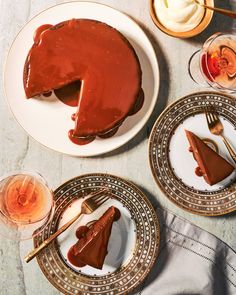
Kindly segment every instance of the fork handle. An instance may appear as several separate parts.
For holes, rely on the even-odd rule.
[[[33,259],[37,254],[41,252],[41,250],[48,246],[51,242],[63,232],[69,227],[79,218],[82,213],[81,211],[80,213],[76,215],[76,216],[66,223],[59,229],[53,234],[48,238],[41,244],[36,248],[31,251],[24,259],[27,263]]]
[[[235,163],[236,163],[236,153],[235,153],[233,148],[229,142],[225,137],[221,135],[221,137],[223,141],[231,156]]]
[[[207,5],[201,4],[203,5],[199,4],[202,6],[208,9],[219,13],[230,17],[235,19],[236,17],[236,12],[234,11],[224,9],[215,7],[212,7]]]

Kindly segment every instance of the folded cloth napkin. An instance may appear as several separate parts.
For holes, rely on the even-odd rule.
[[[152,270],[146,279],[134,293],[136,295],[181,295],[185,294],[190,295],[227,295],[236,294],[236,252],[223,242],[211,234],[166,210],[158,209],[157,212],[161,219],[161,239],[160,252],[156,262]]]

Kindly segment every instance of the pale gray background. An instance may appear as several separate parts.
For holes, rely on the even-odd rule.
[[[107,4],[124,12],[131,16],[139,23],[151,40],[156,51],[160,65],[161,79],[161,86],[157,105],[151,118],[143,130],[130,142],[118,150],[101,157],[81,159],[60,154],[45,148],[27,136],[21,128],[15,121],[6,104],[1,83],[0,90],[0,176],[8,171],[19,169],[29,169],[39,171],[48,181],[51,187],[55,188],[63,182],[80,174],[94,172],[108,172],[131,180],[147,193],[155,206],[159,204],[167,208],[216,235],[236,250],[236,214],[215,218],[206,218],[190,214],[174,206],[158,189],[151,174],[148,161],[148,138],[154,122],[166,105],[180,97],[197,90],[204,90],[195,85],[189,77],[187,71],[188,60],[191,55],[209,35],[217,31],[221,31],[233,28],[233,20],[215,14],[213,21],[206,31],[199,36],[186,40],[175,39],[164,34],[155,27],[149,15],[149,0],[97,0],[97,2]],[[0,294],[21,295],[25,294],[30,295],[39,294],[50,295],[59,293],[46,279],[41,272],[35,260],[28,264],[24,263],[21,258],[32,248],[32,241],[22,243],[12,242],[0,237]],[[14,37],[22,26],[33,16],[42,10],[63,1],[49,0],[0,0],[0,66],[2,69],[7,52]],[[229,7],[230,1],[216,0],[216,4],[220,7]]]

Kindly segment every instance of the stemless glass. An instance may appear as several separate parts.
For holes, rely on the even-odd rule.
[[[44,178],[37,173],[33,172],[19,171],[21,172],[15,172],[0,179],[0,234],[7,238],[15,240],[22,240],[29,239],[41,232],[52,218],[54,211],[54,206],[53,193],[48,186]]]
[[[194,53],[190,58],[188,67],[189,73],[192,79],[197,83],[201,85],[211,87],[217,90],[229,92],[236,92],[236,35],[231,33],[216,33],[206,40],[202,48]]]

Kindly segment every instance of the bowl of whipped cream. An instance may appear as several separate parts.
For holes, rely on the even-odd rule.
[[[202,32],[209,24],[211,20],[213,15],[213,11],[206,9],[194,0],[150,0],[150,13],[153,21],[157,27],[167,34],[175,37],[182,38],[187,38],[192,37]],[[211,6],[214,6],[214,0],[198,0],[199,3],[204,4]]]

